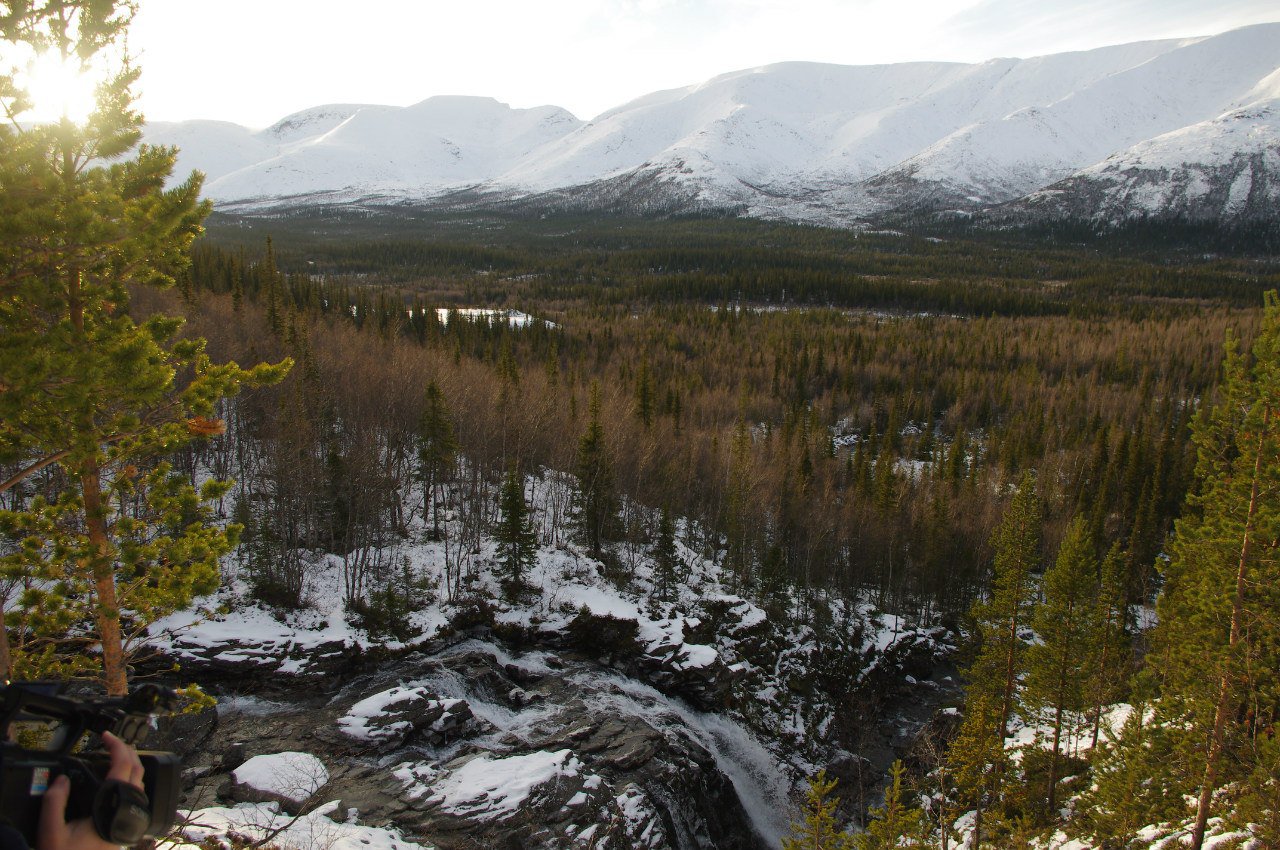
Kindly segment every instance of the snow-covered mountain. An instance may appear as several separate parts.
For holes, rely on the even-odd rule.
[[[924,63],[866,66],[787,63],[733,72],[690,87],[652,93],[584,122],[557,108],[513,109],[489,98],[435,97],[410,107],[332,105],[299,112],[260,132],[214,121],[149,125],[148,140],[182,147],[181,167],[206,171],[208,194],[223,207],[240,208],[316,202],[510,203],[666,211],[707,208],[802,220],[846,221],[898,209],[978,208],[1012,201],[1019,212],[1110,221],[1148,215],[1239,218],[1271,215],[1280,185],[1280,140],[1276,107],[1280,94],[1280,23],[1253,26],[1210,37],[1138,43],[1027,59],[994,59],[980,64]]]

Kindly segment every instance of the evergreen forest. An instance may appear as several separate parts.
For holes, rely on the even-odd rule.
[[[830,781],[816,776],[793,847],[947,846],[965,837],[976,846],[1021,847],[1072,834],[1123,847],[1181,827],[1198,847],[1209,830],[1270,840],[1276,782],[1265,659],[1274,609],[1255,571],[1270,569],[1275,537],[1270,373],[1276,366],[1277,305],[1259,309],[1280,273],[1269,258],[1167,251],[1139,233],[1071,242],[1039,235],[854,233],[715,219],[673,221],[404,218],[214,220],[176,294],[137,302],[142,310],[184,311],[217,360],[295,361],[290,378],[225,407],[232,447],[193,446],[178,466],[207,466],[261,487],[235,499],[256,592],[272,605],[301,605],[307,546],[348,553],[404,527],[406,478],[433,494],[447,483],[458,504],[423,503],[422,515],[452,508],[460,519],[458,593],[468,541],[496,528],[514,593],[532,541],[578,540],[623,579],[637,552],[670,547],[671,515],[686,517],[683,543],[723,562],[738,589],[779,614],[821,619],[825,594],[867,599],[880,610],[962,634],[966,691],[960,722],[895,769],[883,804],[857,836],[834,828]],[[512,475],[576,476],[540,529],[528,528]],[[380,584],[361,613],[373,624],[397,621],[395,569],[353,564],[352,581]],[[1226,562],[1212,574],[1204,547]]]

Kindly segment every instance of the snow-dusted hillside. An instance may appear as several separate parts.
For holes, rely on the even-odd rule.
[[[1062,182],[1032,194],[1019,207],[1036,215],[1109,222],[1145,217],[1173,217],[1193,221],[1274,221],[1280,208],[1280,99],[1270,99],[1179,130],[1142,142]]]
[[[764,216],[841,221],[896,208],[976,207],[1016,200],[1054,185],[1055,210],[1083,208],[1091,217],[1126,218],[1141,210],[1236,216],[1258,208],[1239,200],[1240,186],[1227,190],[1233,201],[1206,206],[1194,201],[1197,181],[1217,182],[1228,165],[1235,185],[1247,169],[1251,188],[1276,182],[1277,139],[1272,131],[1242,131],[1239,116],[1268,114],[1280,88],[1280,27],[1279,23],[1254,26],[1204,38],[1147,42],[1027,59],[994,59],[980,64],[930,63],[864,66],[787,63],[729,73],[697,85],[649,94],[583,123],[559,108],[514,109],[485,98],[435,97],[411,107],[338,105],[306,110],[260,132],[208,122],[154,125],[148,138],[184,147],[182,167],[198,167],[209,175],[208,194],[223,206],[266,206],[312,200],[384,200],[425,202],[465,190],[467,202],[546,198],[557,203],[644,208],[718,207]],[[1108,186],[1106,210],[1091,209],[1101,184]],[[1029,210],[1049,207],[1039,199]]]

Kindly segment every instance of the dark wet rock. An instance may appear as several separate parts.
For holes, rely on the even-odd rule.
[[[721,710],[728,706],[735,683],[741,678],[741,668],[735,668],[725,663],[721,655],[707,646],[669,645],[655,647],[639,659],[638,666],[642,677],[664,693],[683,698],[699,709],[706,711]]]
[[[148,749],[174,752],[185,760],[201,753],[218,728],[218,715],[215,707],[210,706],[199,711],[156,717],[156,727],[146,736],[145,745]]]
[[[756,850],[764,846],[753,832],[732,782],[719,769],[714,756],[670,718],[627,716],[600,710],[601,699],[636,699],[593,662],[568,655],[559,658],[563,668],[555,671],[543,656],[536,665],[505,662],[490,652],[463,647],[442,655],[409,654],[373,674],[357,677],[328,695],[313,688],[310,699],[293,703],[226,699],[217,734],[209,741],[208,772],[189,785],[184,805],[208,806],[261,796],[229,782],[228,772],[253,755],[291,750],[314,752],[331,768],[323,799],[341,801],[338,810],[359,809],[362,822],[398,825],[406,834],[443,850],[480,847],[563,848],[592,845],[603,850],[689,848]],[[519,805],[503,808],[500,792],[450,798],[441,792],[451,781],[504,759],[544,765],[554,756],[573,768],[533,786]],[[342,731],[341,723],[361,701],[381,694],[387,710],[372,717],[368,728],[389,730],[381,740],[358,740]],[[475,716],[471,702],[482,704],[516,724],[507,732]],[[463,683],[469,700],[443,700],[432,682]]]
[[[634,620],[618,618],[608,615],[599,615],[583,610],[569,624],[564,633],[565,646],[590,656],[606,660],[633,658],[641,653],[642,648],[638,639],[638,624]]]
[[[307,673],[232,677],[238,652],[208,650],[204,662],[214,685],[258,698],[226,700],[216,728],[187,778],[187,805],[205,806],[233,799],[228,771],[254,755],[292,750],[315,753],[331,768],[324,798],[359,810],[362,822],[400,827],[406,837],[440,848],[705,848],[753,849],[771,845],[754,832],[752,816],[770,833],[784,828],[792,782],[803,778],[786,763],[826,765],[841,781],[847,817],[855,817],[877,798],[889,762],[906,752],[947,688],[935,676],[947,651],[943,635],[909,629],[885,644],[856,609],[814,610],[811,626],[728,595],[712,595],[667,614],[658,641],[633,621],[581,611],[565,626],[495,626],[493,608],[479,604],[436,641],[396,652],[326,646],[318,659],[294,658],[286,666]],[[526,788],[503,785],[503,777],[529,778]]]

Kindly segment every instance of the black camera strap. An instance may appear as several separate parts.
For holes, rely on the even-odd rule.
[[[92,810],[92,819],[96,831],[103,839],[113,844],[130,845],[137,843],[145,835],[151,820],[149,801],[147,795],[137,787],[119,780],[109,779],[102,783],[95,797]]]

